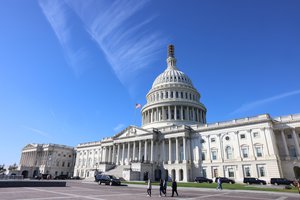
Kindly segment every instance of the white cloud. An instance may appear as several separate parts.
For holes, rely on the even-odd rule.
[[[154,18],[153,16],[148,17],[142,16],[135,17],[146,7],[148,1],[133,0],[125,1],[121,0],[109,1],[98,1],[94,0],[78,1],[65,0],[67,1],[50,0],[48,1],[40,1],[41,8],[51,25],[65,51],[70,65],[77,63],[77,58],[84,59],[85,55],[84,50],[71,48],[73,43],[71,38],[74,33],[72,32],[69,17],[70,10],[77,15],[82,21],[83,27],[93,40],[101,49],[119,80],[126,86],[136,75],[138,71],[149,65],[157,57],[153,56],[166,47],[167,41],[158,31],[153,30],[150,24]]]
[[[243,113],[247,111],[252,110],[256,108],[264,105],[271,102],[281,99],[285,98],[299,94],[300,94],[300,90],[295,90],[290,92],[284,93],[271,97],[263,99],[248,103],[244,105],[243,105],[231,113],[230,113],[231,115],[241,113]]]
[[[50,138],[50,135],[46,132],[38,129],[25,126],[22,127],[33,132],[34,133],[47,138]]]
[[[125,129],[125,125],[121,123],[119,124],[113,128],[114,132],[118,132],[122,130],[124,127]]]

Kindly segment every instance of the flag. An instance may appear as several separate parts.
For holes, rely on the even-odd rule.
[[[137,109],[142,107],[142,105],[137,103],[136,105],[135,103],[135,108]]]

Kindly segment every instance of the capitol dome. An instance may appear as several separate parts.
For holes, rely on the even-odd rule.
[[[147,103],[142,109],[142,128],[156,128],[173,124],[178,125],[184,125],[182,124],[190,125],[197,124],[206,123],[206,109],[204,105],[200,101],[200,94],[194,87],[190,78],[177,68],[176,63],[176,59],[174,55],[174,46],[169,44],[168,51],[167,66],[166,70],[157,77],[153,83],[151,88],[146,97],[147,99]]]

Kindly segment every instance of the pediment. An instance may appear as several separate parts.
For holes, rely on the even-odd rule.
[[[146,134],[149,134],[150,132],[146,130],[140,128],[138,127],[130,126],[128,127],[116,135],[115,135],[114,139],[121,138],[131,137],[138,136]]]
[[[23,149],[23,150],[28,149],[36,148],[38,146],[35,144],[27,144]]]

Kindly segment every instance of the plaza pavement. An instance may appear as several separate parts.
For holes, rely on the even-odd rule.
[[[196,199],[205,200],[236,200],[240,199],[245,200],[300,200],[300,194],[290,193],[265,192],[257,191],[248,191],[226,190],[219,191],[214,189],[198,188],[178,188],[179,197],[171,197],[171,188],[168,188],[167,197],[159,197],[159,190],[157,186],[153,186],[152,193],[152,197],[147,197],[145,185],[112,186],[100,185],[94,182],[76,181],[67,181],[67,187],[60,187],[36,188],[32,187],[14,188],[0,188],[0,200],[61,200],[108,200],[112,199],[121,200],[156,199],[175,199],[198,200]]]

